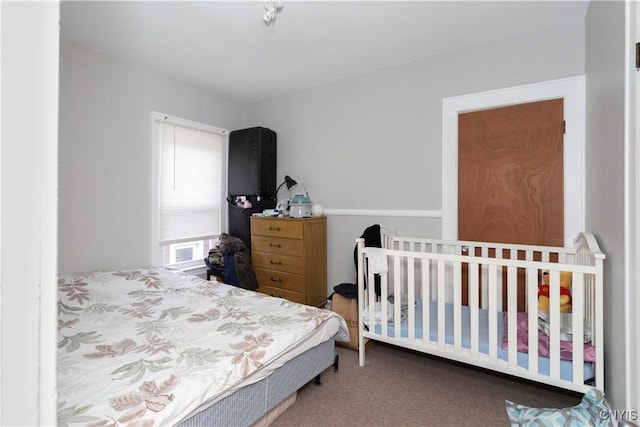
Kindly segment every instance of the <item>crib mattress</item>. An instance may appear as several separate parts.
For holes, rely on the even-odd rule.
[[[488,309],[478,309],[478,320],[479,352],[489,354]],[[461,346],[465,348],[471,349],[470,328],[470,321],[471,311],[468,306],[461,306],[462,326]],[[438,305],[436,301],[430,301],[429,341],[438,342]],[[445,303],[445,343],[454,345],[453,326],[453,304]],[[504,329],[502,312],[497,312],[498,337],[497,344],[497,357],[503,360],[508,361],[508,351],[503,349],[501,345]],[[417,339],[423,339],[422,300],[417,300],[415,308],[415,334]],[[560,375],[563,380],[572,381],[573,375],[573,362],[569,360],[560,360]],[[548,357],[538,356],[538,370],[541,375],[550,375],[550,361]],[[517,352],[517,365],[528,370],[529,360],[529,355],[524,352]],[[594,367],[592,362],[584,362],[584,379],[588,380],[594,377]],[[408,322],[405,318],[401,325],[401,337],[408,337]],[[394,337],[396,327],[389,323],[387,333],[388,337]],[[381,325],[377,323],[375,329],[375,334],[381,334]]]

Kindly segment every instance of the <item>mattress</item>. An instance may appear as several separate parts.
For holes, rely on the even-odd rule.
[[[286,363],[267,377],[258,382],[242,387],[232,394],[190,417],[179,425],[179,427],[215,426],[228,427],[241,427],[253,425],[272,409],[289,399],[294,392],[307,383],[334,362],[335,354],[334,341],[330,340],[310,349]]]
[[[259,382],[291,359],[332,338],[348,339],[346,323],[335,313],[215,282],[209,282],[185,273],[163,269],[134,270],[72,274],[59,277],[58,425],[103,425],[110,422],[141,425],[173,425],[244,387]]]
[[[478,334],[479,338],[478,351],[485,354],[489,354],[489,341],[488,337],[489,315],[487,309],[478,309]],[[468,306],[461,306],[462,329],[461,344],[463,348],[471,349],[470,328],[470,317],[471,311]],[[429,341],[438,342],[438,305],[436,301],[430,301]],[[453,328],[453,304],[445,303],[445,343],[454,345]],[[498,338],[497,349],[497,358],[508,361],[508,351],[502,348],[502,338],[504,333],[503,312],[497,312]],[[422,300],[417,300],[415,310],[415,334],[417,339],[423,339]],[[560,375],[562,379],[572,381],[573,375],[572,360],[560,360]],[[540,374],[549,376],[550,368],[550,361],[548,357],[538,356],[538,369]],[[517,355],[517,365],[528,370],[529,360],[528,353],[519,351]],[[584,379],[588,380],[594,377],[594,363],[584,362]],[[401,324],[401,337],[408,337],[408,327],[407,316],[402,316],[406,318]],[[394,337],[395,329],[394,324],[388,324],[387,333],[388,337]],[[381,334],[381,327],[379,321],[375,328],[375,334]],[[387,318],[392,319],[391,314]]]

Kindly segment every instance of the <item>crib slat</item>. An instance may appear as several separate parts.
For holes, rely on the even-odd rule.
[[[366,282],[368,285],[365,293],[366,295],[366,303],[365,307],[368,307],[369,315],[369,331],[375,331],[376,324],[375,309],[376,296],[375,291],[375,275],[372,270],[368,268],[368,259],[365,259],[367,267],[367,271]],[[360,358],[364,363],[364,356],[365,352],[364,345],[364,341],[360,343],[362,346],[359,350],[360,354]],[[364,239],[362,242],[362,250],[364,250]],[[382,330],[383,334],[386,331]]]
[[[594,285],[595,300],[593,302],[595,313],[595,325],[592,326],[592,333],[595,339],[594,343],[596,354],[596,387],[604,391],[604,376],[603,363],[604,359],[603,338],[603,328],[601,327],[603,324],[603,259],[601,258],[595,260],[596,274],[595,273]]]
[[[488,266],[489,284],[489,296],[488,319],[489,329],[488,333],[489,337],[489,356],[492,361],[497,360],[497,291],[497,272],[498,270],[496,265],[492,264]]]
[[[541,261],[544,262],[549,262],[550,258],[550,253],[547,251],[542,251],[541,254]]]
[[[533,252],[530,250],[526,250],[525,253],[525,260],[530,261],[534,260],[533,259]]]
[[[504,307],[502,307],[503,297],[502,271],[503,266],[496,266],[497,270],[496,277],[496,309],[500,311],[507,309]],[[503,259],[503,250],[496,248],[495,251],[495,259]]]
[[[559,378],[560,370],[560,337],[559,333],[560,321],[560,290],[559,271],[555,270],[550,270],[549,275],[550,291],[549,306],[549,319],[550,327],[549,340],[550,376],[553,378]]]
[[[584,384],[584,372],[583,368],[584,358],[584,294],[585,290],[584,283],[584,274],[580,273],[573,273],[572,278],[572,313],[571,317],[572,337],[572,348],[573,372],[572,379],[574,384]]]
[[[365,362],[365,353],[364,351],[365,339],[364,335],[365,329],[362,319],[364,316],[364,312],[361,313],[362,308],[367,306],[367,295],[364,289],[364,281],[363,279],[365,275],[364,268],[364,254],[363,256],[364,241],[363,237],[356,240],[358,249],[357,264],[358,297],[358,314],[359,320],[358,324],[359,338],[359,366],[364,366]]]
[[[445,294],[445,276],[446,278],[445,264],[444,260],[437,260],[437,287],[438,291],[437,300],[437,311],[438,317],[437,321],[438,325],[438,346],[443,348],[445,344]]]
[[[388,295],[388,273],[380,273],[381,281],[381,295],[380,300],[381,322],[381,331],[383,336],[388,336],[388,311],[386,302],[386,298]],[[374,282],[370,282],[372,287]]]
[[[468,266],[469,299],[470,311],[470,325],[471,351],[474,356],[477,356],[479,351],[479,328],[481,327],[479,324],[479,264],[475,263],[469,263]]]
[[[487,304],[489,296],[489,291],[486,285],[488,282],[488,273],[486,264],[481,264],[481,283],[484,284],[481,288],[481,300],[482,304],[481,308],[488,308]],[[483,257],[487,258],[489,255],[488,251],[488,247],[484,246],[481,249],[482,258]]]
[[[532,325],[537,325],[538,313],[537,300],[538,294],[537,290],[538,274],[539,270],[535,268],[527,268],[527,298],[529,310],[528,321],[528,343],[528,361],[529,371],[535,374],[538,374],[538,329]]]
[[[517,294],[516,290],[518,285],[517,280],[517,268],[513,267],[509,267],[507,273],[507,278],[508,292],[507,296],[508,334],[508,362],[511,367],[517,367],[517,317]]]
[[[516,312],[518,311],[518,269],[515,267],[507,267],[507,311],[511,311]]]
[[[454,334],[454,345],[456,350],[460,350],[462,339],[462,314],[461,307],[462,303],[461,294],[462,296],[461,285],[462,266],[461,262],[453,262],[453,293],[454,291],[453,300],[453,312],[454,316],[453,320]]]
[[[415,308],[416,304],[415,299],[415,268],[414,266],[415,258],[411,257],[407,261],[407,299],[408,307],[407,305],[408,313],[408,338],[412,340],[416,338],[415,333]]]
[[[402,276],[400,266],[400,256],[394,254],[393,259],[393,274],[394,289],[393,291],[394,301],[393,305],[394,309],[394,337],[398,338],[401,337],[401,312],[402,294],[401,290]],[[381,302],[386,305],[388,298],[386,298]]]
[[[524,259],[528,261],[532,261],[533,259],[533,252],[530,250],[528,250],[524,252],[525,257]],[[536,281],[531,283],[531,286],[535,286],[534,287],[537,294],[538,287],[537,278]],[[528,298],[525,298],[526,302],[525,306],[527,311],[528,311],[530,307]],[[529,284],[525,284],[525,292],[527,292]],[[536,300],[536,306],[537,304],[537,298]]]
[[[559,253],[558,254],[558,262],[561,264],[565,264],[569,262],[568,258],[567,257],[567,253],[563,252]],[[574,263],[576,261],[571,261],[571,263]]]
[[[375,306],[376,298],[374,286],[375,282],[375,276],[373,272],[368,269],[367,280],[368,307],[369,331],[375,331],[375,324],[376,326],[375,317]],[[384,328],[381,327],[381,332],[384,333]]]
[[[423,343],[429,343],[430,339],[430,334],[431,328],[430,324],[431,280],[431,263],[429,259],[423,259],[422,262],[422,310],[423,328],[422,326],[423,335],[422,339]]]

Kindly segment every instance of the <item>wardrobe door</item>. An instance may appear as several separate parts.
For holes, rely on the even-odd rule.
[[[260,127],[231,131],[229,139],[228,184],[228,192],[230,196],[256,196],[274,199],[276,187],[276,152],[277,137],[275,132],[269,129]]]

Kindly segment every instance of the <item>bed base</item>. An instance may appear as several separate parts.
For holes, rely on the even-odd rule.
[[[363,367],[365,362],[364,341],[371,339],[565,389],[585,393],[592,385],[604,391],[603,352],[603,255],[591,233],[580,233],[576,238],[574,248],[566,248],[396,237],[382,226],[382,249],[364,247],[364,239],[357,239],[360,350],[358,363]],[[406,336],[402,336],[400,310],[394,310],[393,317],[387,312],[387,304],[381,304],[381,324],[393,327],[366,328],[362,313],[366,306],[369,319],[374,319],[375,283],[375,273],[368,265],[379,264],[381,253],[388,268],[380,270],[380,301],[386,301],[389,295],[401,296],[412,308],[419,299],[435,302],[437,308],[437,336],[434,340],[427,331],[419,339],[416,332],[416,310],[408,310]],[[524,302],[529,325],[538,325],[537,290],[543,270],[550,274],[550,324],[548,361],[542,361],[549,371],[540,370],[538,352],[518,353],[517,330],[518,295]],[[582,349],[583,327],[591,330],[595,356],[593,379],[585,377],[583,351],[574,351],[569,367],[572,374],[570,380],[560,375],[560,271],[572,272],[572,287],[573,309],[571,315],[573,330],[572,347]],[[480,351],[478,312],[488,310],[488,350]],[[502,319],[502,312],[507,312],[508,342],[507,356],[498,357],[503,338],[498,332],[498,318]],[[536,326],[528,328],[528,349],[538,349],[538,330]],[[462,313],[463,289],[467,289],[466,304],[470,311],[469,324],[463,324]],[[470,329],[470,345],[462,345],[462,327]],[[445,318],[446,305],[453,305],[452,319]],[[430,318],[429,308],[422,308],[422,318]],[[517,355],[526,360],[526,367],[521,366]],[[445,338],[445,329],[453,333]],[[425,328],[429,332],[429,319]]]
[[[179,424],[180,427],[194,427],[198,426],[243,427],[270,424],[264,420],[268,418],[272,421],[289,406],[295,402],[296,391],[311,381],[319,381],[320,374],[332,365],[337,372],[338,358],[335,352],[335,337],[301,354],[274,371],[271,375],[256,383],[249,385],[238,390]]]

